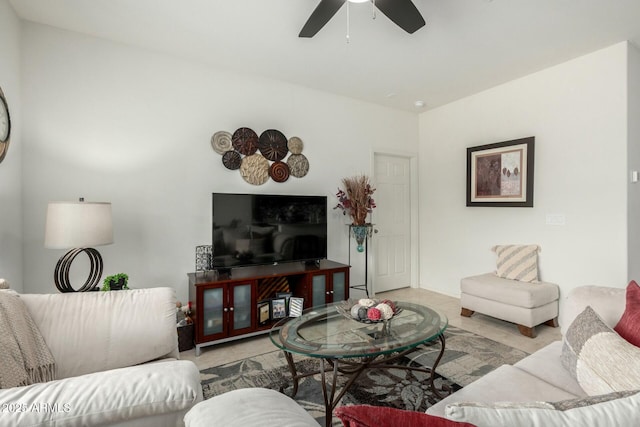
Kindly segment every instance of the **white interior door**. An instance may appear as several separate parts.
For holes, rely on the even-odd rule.
[[[411,164],[410,158],[376,153],[374,158],[375,182],[376,190],[374,197],[376,202],[375,217],[374,254],[373,267],[375,292],[381,292],[411,286],[411,280]]]

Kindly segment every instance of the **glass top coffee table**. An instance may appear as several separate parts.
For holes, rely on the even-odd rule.
[[[434,386],[435,370],[444,352],[445,346],[444,331],[449,323],[445,315],[430,307],[406,302],[397,302],[398,312],[391,320],[374,323],[364,323],[354,319],[345,312],[346,301],[306,309],[300,317],[283,319],[271,328],[270,337],[273,343],[283,351],[293,378],[293,387],[292,396],[296,395],[300,379],[312,375],[320,374],[326,414],[326,426],[331,426],[333,409],[364,370],[371,369],[402,369],[419,371],[430,374],[429,386],[434,394],[440,398],[452,391],[445,389],[439,390]],[[441,346],[440,352],[432,367],[404,365],[394,363],[420,345],[431,342],[439,339]],[[292,353],[320,359],[318,372],[298,373],[294,364]],[[338,374],[346,375],[346,381],[337,394]],[[326,364],[333,373],[330,385],[327,379]]]

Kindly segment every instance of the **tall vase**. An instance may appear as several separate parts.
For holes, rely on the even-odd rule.
[[[371,231],[371,227],[370,223],[365,225],[352,225],[351,228],[353,235],[356,240],[357,244],[357,252],[364,252],[364,243],[366,238],[370,235]]]

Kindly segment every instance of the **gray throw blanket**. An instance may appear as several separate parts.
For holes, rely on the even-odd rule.
[[[39,382],[45,382],[55,379],[56,366],[55,361],[38,328],[28,312],[26,306],[16,293],[5,291],[0,291],[0,389],[27,385]]]

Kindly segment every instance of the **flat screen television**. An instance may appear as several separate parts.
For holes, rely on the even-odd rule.
[[[272,264],[301,261],[316,261],[327,257],[327,196],[212,193],[212,268],[218,270],[253,265]]]

